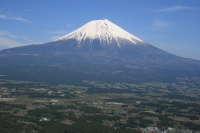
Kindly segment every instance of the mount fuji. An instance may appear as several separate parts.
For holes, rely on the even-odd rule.
[[[114,82],[159,81],[168,81],[172,82],[178,78],[189,77],[200,77],[200,61],[196,60],[179,57],[157,48],[147,43],[135,36],[129,33],[108,20],[93,20],[74,31],[64,36],[50,42],[43,44],[35,45],[31,45],[7,49],[0,51],[0,74],[2,78],[20,80],[39,81],[59,83],[80,84],[84,84],[84,80],[95,80],[109,82]]]

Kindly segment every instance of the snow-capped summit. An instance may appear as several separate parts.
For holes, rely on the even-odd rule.
[[[130,45],[138,45],[140,44],[145,45],[146,43],[140,39],[129,33],[113,23],[106,19],[104,20],[94,20],[87,23],[78,29],[66,35],[55,40],[53,41],[58,41],[71,39],[75,39],[77,40],[79,44],[84,43],[85,40],[89,39],[90,43],[92,43],[95,39],[100,40],[101,45],[108,45],[117,44],[119,48],[121,44]]]

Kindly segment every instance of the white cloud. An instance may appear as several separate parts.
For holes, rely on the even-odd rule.
[[[0,31],[0,36],[5,36],[11,38],[17,38],[18,36],[12,34],[5,30],[4,31]]]
[[[11,16],[3,15],[1,13],[0,18],[1,19],[8,19],[13,20],[20,21],[28,23],[32,23],[32,22],[24,18],[20,17]]]
[[[0,37],[0,46],[9,47],[13,47],[22,46],[26,44],[22,43],[6,38]]]
[[[70,32],[68,31],[49,31],[46,33],[53,34],[66,34]]]
[[[73,26],[70,24],[66,24],[67,27]]]
[[[175,6],[167,8],[160,9],[155,12],[169,12],[173,11],[186,10],[198,10],[198,9],[194,7],[191,7],[178,5],[176,6]]]
[[[163,21],[155,21],[153,24],[153,26],[158,27],[170,27],[170,23]]]
[[[5,30],[4,31],[0,31],[0,46],[7,47],[7,48],[21,46],[32,44],[42,44],[39,42],[35,42],[35,41],[30,39],[27,37],[19,37],[21,36],[14,35],[9,32]]]
[[[29,39],[26,37],[20,37],[16,35],[14,35],[6,30],[2,30],[4,31],[0,31],[0,37],[11,38],[16,38],[26,40],[28,41]]]
[[[51,37],[50,38],[51,42],[52,41],[57,39],[61,37],[59,36],[53,36]]]
[[[69,33],[71,31],[49,31],[46,33],[53,34],[55,35],[51,37],[50,36],[50,41],[55,40],[61,37],[62,36],[63,36]]]
[[[33,44],[42,44],[45,42],[37,42],[33,40],[29,40],[19,41],[9,38],[1,37],[0,35],[0,47],[3,46],[4,48],[8,48],[22,46]]]

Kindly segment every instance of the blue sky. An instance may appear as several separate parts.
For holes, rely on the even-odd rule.
[[[33,44],[38,44],[48,42],[66,34],[78,28],[91,20],[102,19],[107,19],[116,24],[125,30],[136,36],[144,41],[149,43],[159,48],[179,56],[191,58],[200,60],[200,0],[72,0],[17,0],[13,1],[9,0],[0,0],[0,50],[2,49],[19,46]]]

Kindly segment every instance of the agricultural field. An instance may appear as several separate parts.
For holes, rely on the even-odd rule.
[[[179,79],[179,81],[175,83],[145,82],[147,83],[107,83],[96,81],[83,81],[88,85],[81,86],[58,84],[52,84],[40,82],[30,82],[6,80],[1,79],[0,82],[0,132],[3,133],[17,132],[32,133],[47,133],[51,132],[56,133],[85,133],[91,132],[100,133],[104,132],[117,133],[157,132],[200,132],[200,79]]]

